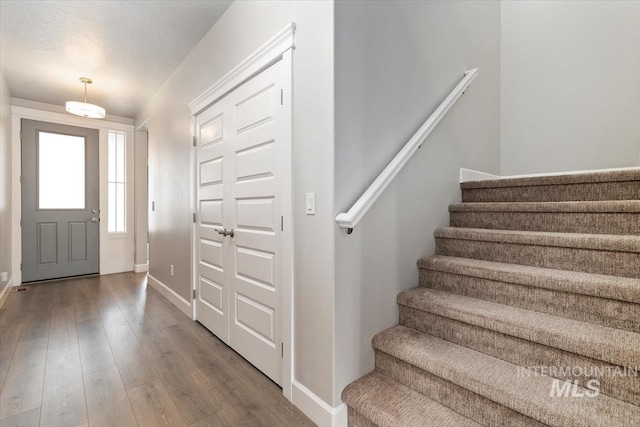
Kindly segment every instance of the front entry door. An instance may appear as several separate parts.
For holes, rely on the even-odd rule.
[[[278,384],[282,383],[282,340],[280,304],[281,282],[282,231],[281,227],[283,171],[291,165],[282,164],[283,137],[291,120],[285,116],[280,89],[285,85],[282,63],[276,63],[239,87],[196,117],[196,161],[197,203],[196,246],[197,274],[196,319]]]
[[[99,273],[99,192],[98,179],[99,173],[98,148],[99,134],[97,130],[22,119],[22,282],[28,282]]]

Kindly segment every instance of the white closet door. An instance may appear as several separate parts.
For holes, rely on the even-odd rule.
[[[228,344],[228,277],[227,270],[229,263],[228,251],[224,244],[224,236],[218,233],[223,229],[223,213],[229,203],[224,196],[228,176],[223,173],[230,160],[226,156],[227,137],[230,129],[226,122],[230,119],[223,110],[224,103],[217,103],[198,116],[196,125],[197,151],[196,179],[197,209],[196,240],[197,279],[196,306],[197,320],[205,326],[222,340]]]
[[[197,150],[198,174],[198,276],[197,319],[279,385],[282,380],[282,337],[280,312],[281,276],[281,226],[282,204],[281,196],[283,167],[291,167],[281,163],[282,142],[279,137],[283,123],[280,73],[283,65],[276,63],[236,89],[198,116],[196,123],[198,138]],[[233,236],[221,236],[217,230],[233,230]]]

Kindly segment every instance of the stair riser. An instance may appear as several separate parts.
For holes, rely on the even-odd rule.
[[[375,370],[347,386],[340,396],[351,411],[350,416],[354,421],[363,426],[377,425],[387,427],[405,426],[438,427],[446,426],[469,427],[482,427],[478,423],[423,395],[401,384],[379,371]]]
[[[627,330],[634,332],[640,332],[640,305],[632,303],[621,301],[522,285],[451,273],[425,269],[420,269],[420,286],[466,296],[526,309]]]
[[[451,342],[470,348],[520,366],[532,367],[536,366],[555,367],[579,367],[591,372],[598,368],[611,364],[559,349],[529,341],[423,311],[400,305],[400,324]],[[600,393],[634,404],[640,405],[640,382],[637,377],[629,376],[602,376],[597,378],[600,382]],[[563,377],[558,374],[558,378],[565,380],[578,380],[581,386],[585,386],[590,377]]]
[[[395,380],[417,391],[431,399],[483,425],[499,427],[542,427],[544,424],[464,388],[459,386],[380,351],[375,352],[376,369],[389,376]]]
[[[529,245],[510,243],[502,243],[471,240],[436,238],[436,254],[443,255],[540,267],[618,276],[636,278],[640,278],[640,253],[604,251],[586,249]]]
[[[450,227],[457,227],[513,230],[555,232],[628,235],[640,235],[640,215],[631,213],[582,213],[516,212],[483,212],[455,211],[450,213]]]
[[[378,426],[359,413],[352,408],[348,407],[348,427],[376,427]]]
[[[496,188],[462,189],[462,202],[549,202],[572,201],[594,201],[617,200],[637,200],[640,186],[640,181],[619,182],[584,183],[553,185],[523,186]]]

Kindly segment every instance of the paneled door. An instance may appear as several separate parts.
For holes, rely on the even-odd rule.
[[[28,282],[99,273],[99,195],[98,176],[99,172],[98,149],[99,134],[97,130],[22,119],[22,282]]]
[[[276,63],[237,88],[196,117],[197,201],[196,246],[197,274],[196,319],[278,384],[282,382],[282,339],[280,305],[281,283],[281,229],[283,177],[291,166],[282,161],[281,152],[284,142],[280,136],[291,121],[283,113],[281,91],[281,63]]]

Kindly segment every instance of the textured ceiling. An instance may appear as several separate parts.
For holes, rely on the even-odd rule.
[[[201,1],[184,0],[140,1],[14,1],[0,0],[0,65],[13,97],[59,105],[69,100],[83,100],[83,88],[78,77],[85,76],[94,79],[88,90],[88,102],[101,105],[107,109],[107,113],[132,118],[159,88],[180,63],[231,4],[231,0]]]

